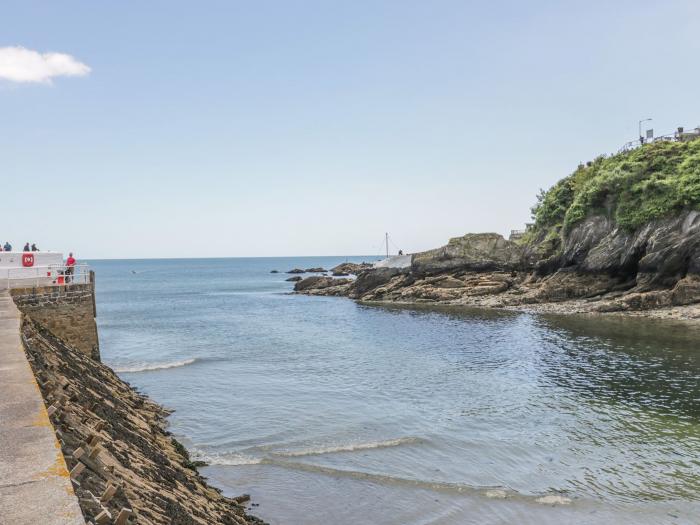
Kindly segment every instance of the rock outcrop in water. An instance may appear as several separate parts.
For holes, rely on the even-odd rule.
[[[347,263],[342,263],[331,269],[332,276],[340,276],[357,275],[363,271],[368,270],[372,268],[372,264],[366,263],[357,263],[345,262]]]
[[[410,268],[384,268],[362,269],[354,281],[333,284],[327,281],[301,280],[294,289],[299,292],[318,295],[343,295],[363,301],[452,304],[567,312],[636,312],[672,314],[683,317],[700,317],[700,141],[682,144],[654,144],[583,166],[544,195],[533,211],[536,222],[520,241],[510,241],[495,233],[470,234],[452,239],[444,247],[412,255]]]
[[[345,295],[346,289],[352,282],[352,280],[343,278],[337,278],[322,276],[314,276],[301,280],[295,284],[294,290],[298,292],[304,292],[308,290],[318,291],[323,290],[323,293],[317,295]]]

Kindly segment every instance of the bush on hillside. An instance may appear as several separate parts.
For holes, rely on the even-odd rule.
[[[621,227],[632,230],[651,220],[666,216],[683,209],[700,209],[700,139],[690,142],[660,142],[649,144],[637,149],[608,157],[599,157],[585,166],[581,165],[573,174],[559,181],[548,191],[540,194],[537,204],[532,210],[536,231],[551,230],[566,231],[585,218],[592,215],[606,215],[614,219]]]

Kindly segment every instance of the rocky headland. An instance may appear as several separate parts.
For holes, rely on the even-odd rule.
[[[346,296],[360,301],[407,304],[419,303],[489,307],[563,313],[619,313],[692,319],[700,319],[700,140],[690,142],[656,143],[610,157],[601,157],[583,166],[538,197],[538,202],[532,210],[534,222],[523,235],[510,241],[495,233],[479,233],[451,239],[446,246],[412,255],[410,267],[365,268],[358,270],[356,279],[336,279],[318,276],[296,282],[295,292],[316,295]]]

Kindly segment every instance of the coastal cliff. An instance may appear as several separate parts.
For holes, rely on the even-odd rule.
[[[661,142],[609,157],[601,157],[585,165],[547,191],[541,193],[533,210],[534,225],[520,239],[510,241],[495,233],[468,234],[451,240],[441,248],[414,254],[408,268],[381,267],[359,272],[355,281],[333,281],[329,278],[311,278],[298,282],[294,289],[301,294],[346,296],[363,301],[465,305],[560,312],[626,312],[636,314],[700,318],[700,140],[689,142]]]
[[[166,428],[168,411],[137,392],[100,361],[94,317],[94,296],[90,287],[74,285],[59,289],[32,289],[12,290],[15,302],[22,313],[21,336],[23,346],[40,390],[85,521],[98,524],[223,525],[263,524],[261,520],[247,514],[242,505],[249,497],[226,498],[197,473],[197,464],[191,461],[185,448],[172,437]]]

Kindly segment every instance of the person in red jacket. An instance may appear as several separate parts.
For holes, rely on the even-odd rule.
[[[66,261],[66,268],[65,272],[66,278],[66,283],[71,282],[75,267],[76,261],[74,257],[72,252],[70,252],[68,257]]]

